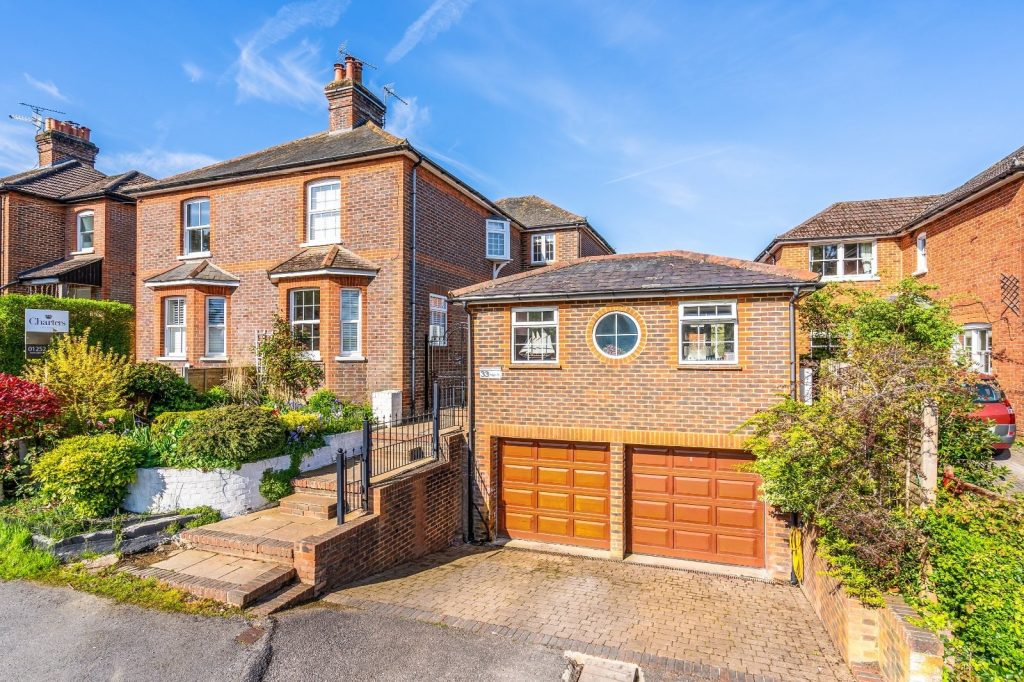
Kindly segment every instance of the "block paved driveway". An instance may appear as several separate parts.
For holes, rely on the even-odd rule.
[[[777,680],[853,680],[851,675],[799,588],[694,572],[506,548],[478,548],[463,545],[414,561],[326,595],[325,600],[340,605],[431,622],[478,632],[506,635],[521,641],[631,661],[699,679],[731,679],[728,674],[747,674]]]

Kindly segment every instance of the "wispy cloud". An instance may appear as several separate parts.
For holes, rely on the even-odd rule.
[[[64,101],[69,101],[69,98],[61,92],[56,84],[52,81],[45,81],[39,80],[27,73],[24,73],[24,77],[27,83],[32,87],[44,93],[57,100]]]
[[[387,130],[398,137],[407,138],[415,137],[418,133],[430,120],[430,107],[420,105],[416,96],[406,98],[407,106],[399,102],[393,102],[389,104],[388,114],[386,126]]]
[[[323,28],[333,26],[339,19],[347,4],[347,0],[314,0],[309,2],[298,2],[283,6],[248,39],[237,41],[239,55],[235,64],[238,95],[240,99],[254,98],[274,102],[302,106],[319,103],[322,97],[322,79],[317,76],[319,47],[305,39],[285,45],[283,43],[301,29],[311,26]]]
[[[194,83],[200,81],[205,77],[206,73],[201,67],[190,61],[182,62],[182,68],[189,80]]]
[[[0,121],[0,170],[8,172],[26,170],[35,166],[38,160],[32,138],[30,126],[16,124],[9,121]]]
[[[721,148],[690,155],[665,163],[660,164],[611,179],[604,183],[606,185],[614,184],[672,168],[690,162],[717,155],[726,152],[728,148]]]
[[[401,39],[389,52],[386,57],[386,62],[393,63],[399,61],[422,42],[431,40],[457,23],[474,0],[435,0],[406,30]]]
[[[134,151],[115,153],[108,156],[104,161],[104,166],[121,170],[134,169],[140,170],[154,177],[160,178],[215,163],[218,159],[203,153],[165,150],[163,147],[153,146]]]

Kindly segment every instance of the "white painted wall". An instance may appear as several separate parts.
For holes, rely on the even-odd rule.
[[[126,510],[138,513],[145,512],[158,513],[205,505],[218,510],[226,517],[241,515],[268,504],[259,492],[259,485],[266,469],[283,470],[290,466],[290,459],[287,455],[241,465],[239,470],[219,469],[204,472],[198,469],[156,468],[140,468],[136,470],[137,477],[121,506]],[[335,463],[335,455],[339,447],[349,451],[362,447],[362,430],[326,436],[327,444],[307,455],[300,465],[301,471],[308,471]]]

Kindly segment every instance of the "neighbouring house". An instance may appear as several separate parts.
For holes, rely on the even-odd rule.
[[[788,518],[766,508],[758,493],[759,477],[741,467],[752,458],[745,448],[744,422],[758,410],[795,391],[796,361],[794,326],[796,299],[819,286],[819,275],[808,271],[681,251],[586,257],[463,288],[451,295],[470,315],[472,377],[471,430],[476,473],[472,484],[476,537],[503,538],[590,547],[614,558],[648,555],[745,567],[753,575],[789,580]]]
[[[134,188],[153,179],[135,170],[109,176],[93,167],[99,148],[92,142],[90,129],[72,122],[46,118],[42,129],[36,136],[39,164],[37,168],[0,178],[0,289],[5,292],[44,293],[60,297],[106,299],[134,304],[136,263],[136,205],[131,193]]]
[[[420,409],[425,403],[424,387],[430,384],[429,354],[447,345],[450,329],[463,322],[462,311],[449,310],[446,294],[450,290],[521,270],[524,226],[488,198],[428,158],[407,141],[384,131],[385,104],[362,83],[362,62],[349,56],[326,87],[329,130],[158,181],[138,191],[140,218],[137,357],[182,366],[206,368],[253,362],[252,347],[278,315],[290,323],[313,359],[323,363],[327,386],[348,399],[365,400],[381,392],[393,399],[398,391],[403,410]],[[464,334],[451,345],[465,344]]]
[[[507,214],[524,226],[522,262],[525,268],[538,267],[589,256],[615,254],[614,249],[590,224],[586,217],[572,213],[538,196],[530,195],[519,197],[510,197],[498,200],[497,205]]]
[[[797,227],[777,237],[758,257],[759,261],[791,267],[806,267],[822,275],[822,281],[853,281],[859,286],[893,285],[907,276],[938,287],[938,295],[952,298],[954,318],[964,327],[954,343],[970,355],[976,371],[994,373],[1015,404],[1024,400],[1024,345],[1022,341],[1021,280],[1024,276],[1021,253],[1024,248],[1024,146],[957,187],[941,195],[837,203]],[[808,330],[801,350],[808,350],[808,344],[826,350],[831,341]]]

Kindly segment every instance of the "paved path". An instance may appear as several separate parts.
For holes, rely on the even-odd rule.
[[[1008,467],[1010,471],[1010,482],[1015,491],[1024,493],[1024,444],[1012,446],[1010,453],[1003,452],[996,456],[995,460],[996,464]]]
[[[694,675],[685,679],[710,679],[714,674],[745,673],[783,680],[852,680],[851,676],[800,590],[789,586],[668,569],[510,549],[463,547],[451,549],[403,566],[326,596],[330,602],[379,614],[435,622],[476,633],[497,633],[519,641],[566,649],[587,649],[586,653],[660,666]]]

